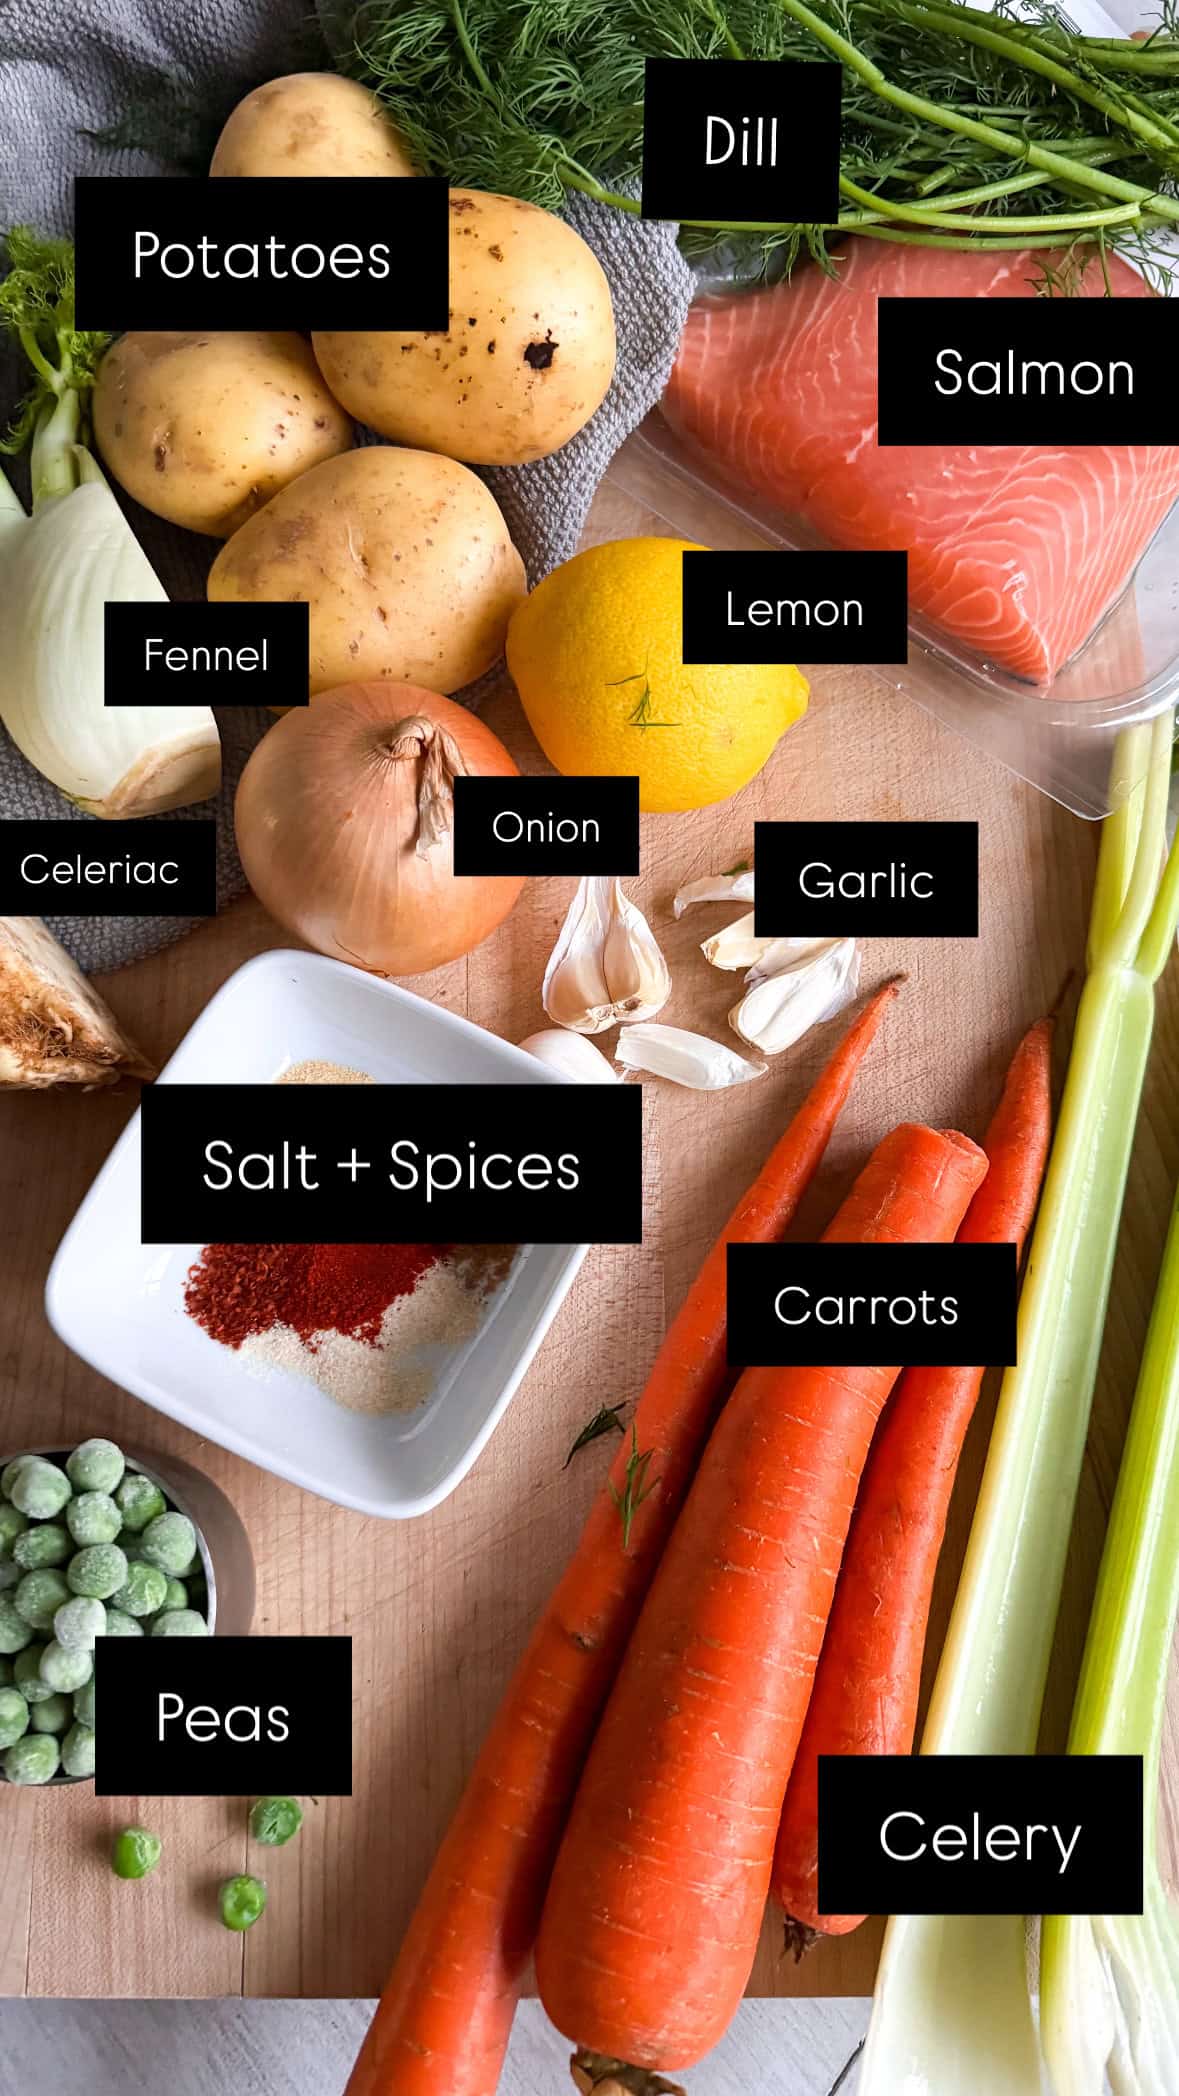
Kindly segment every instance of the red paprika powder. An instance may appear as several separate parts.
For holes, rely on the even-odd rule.
[[[238,1349],[247,1338],[281,1325],[293,1329],[312,1351],[315,1333],[336,1331],[376,1347],[385,1312],[396,1299],[411,1294],[422,1276],[454,1249],[448,1245],[221,1245],[205,1246],[199,1261],[190,1268],[185,1289],[185,1311],[219,1342]]]

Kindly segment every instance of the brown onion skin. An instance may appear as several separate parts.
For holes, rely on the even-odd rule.
[[[421,763],[388,757],[383,738],[409,716],[426,716],[460,744],[469,773],[513,777],[519,770],[498,738],[475,715],[445,697],[413,685],[382,680],[335,687],[277,720],[254,750],[243,771],[235,802],[236,839],[244,871],[254,893],[278,923],[321,953],[384,976],[417,975],[464,956],[489,936],[512,910],[524,884],[524,876],[453,879],[452,835],[438,841],[425,862],[417,858],[413,803],[401,782],[417,782]],[[366,865],[347,865],[348,824],[361,819],[380,846]]]

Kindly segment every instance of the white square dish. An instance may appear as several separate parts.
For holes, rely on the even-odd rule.
[[[183,1309],[183,1288],[201,1244],[144,1245],[139,1242],[140,1118],[138,1111],[109,1155],[63,1238],[46,1283],[46,1313],[59,1338],[100,1372],[171,1418],[306,1489],[364,1513],[401,1518],[429,1511],[453,1490],[478,1456],[504,1412],[578,1270],[587,1247],[527,1245],[469,1345],[458,1352],[430,1398],[413,1412],[375,1416],[345,1409],[306,1378],[270,1368],[264,1376],[242,1355],[212,1339]],[[319,1060],[362,1068],[379,1083],[562,1083],[538,1061],[473,1024],[395,985],[315,954],[276,949],[243,965],[210,1000],[160,1075],[158,1082],[271,1082],[297,1062]]]

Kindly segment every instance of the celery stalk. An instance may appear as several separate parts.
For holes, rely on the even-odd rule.
[[[1065,1090],[1020,1300],[1017,1366],[1006,1373],[968,1549],[922,1744],[923,1754],[1034,1752],[1101,1342],[1121,1209],[1153,1022],[1153,987],[1174,945],[1179,909],[1179,844],[1162,872],[1173,725],[1168,715],[1125,731],[1115,758],[1115,809],[1104,826],[1090,926],[1088,971],[1079,1006]],[[1040,2052],[1030,2006],[1023,1917],[907,1916],[889,1922],[858,2096],[970,2096],[1001,2087],[1005,2096],[1041,2096]]]
[[[1143,1755],[1145,1895],[1143,1916],[1052,1917],[1044,1923],[1041,1964],[1041,2021],[1044,2046],[1057,2096],[1101,2096],[1106,2073],[1116,2096],[1148,2096],[1179,2088],[1179,1916],[1160,1879],[1157,1860],[1159,1775],[1166,1688],[1179,1595],[1179,1206],[1172,1216],[1101,1565],[1069,1740],[1070,1752],[1081,1754],[1131,1753]]]

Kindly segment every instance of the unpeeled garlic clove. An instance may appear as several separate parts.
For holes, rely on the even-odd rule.
[[[616,1084],[620,1080],[605,1055],[586,1037],[563,1028],[539,1030],[519,1043],[520,1048],[548,1066],[570,1081],[585,1083]]]
[[[614,1055],[626,1068],[644,1071],[693,1089],[720,1090],[764,1076],[766,1066],[749,1061],[724,1044],[682,1028],[657,1023],[643,1022],[629,1026],[621,1035]]]
[[[701,877],[686,884],[677,891],[673,899],[673,912],[677,921],[688,908],[700,903],[735,901],[754,901],[754,870],[746,866],[726,873]]]
[[[855,994],[859,977],[859,951],[855,940],[805,941],[779,939],[747,977],[745,994],[729,1013],[729,1023],[741,1039],[768,1055],[780,1053],[798,1041],[810,1028],[843,1008]]]
[[[642,913],[624,893],[619,879],[609,876],[586,876],[580,881],[546,971],[542,993],[545,1012],[557,1025],[585,1035],[601,1032],[615,1023],[649,1019],[661,1010],[671,992],[671,981],[664,957]]]
[[[755,935],[754,926],[755,912],[750,911],[701,943],[701,952],[713,966],[726,971],[735,971],[759,965],[767,952],[776,942],[772,937]]]

